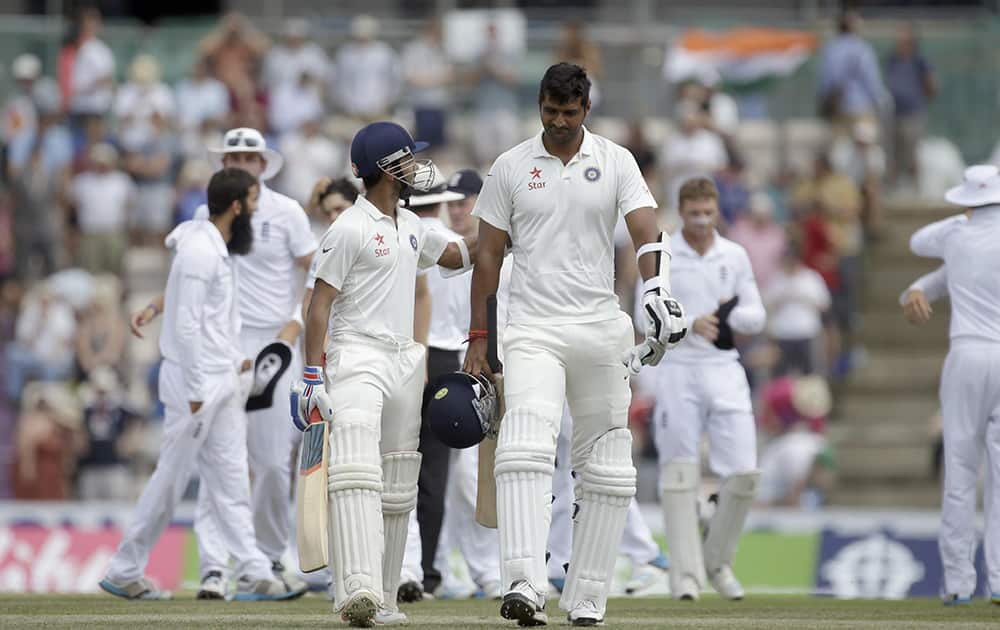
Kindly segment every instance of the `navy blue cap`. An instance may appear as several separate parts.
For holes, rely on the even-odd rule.
[[[454,192],[460,193],[466,196],[478,195],[482,189],[483,181],[477,171],[470,169],[462,169],[453,174],[449,180],[447,190]]]
[[[355,174],[359,177],[364,177],[375,174],[379,171],[378,160],[390,155],[404,148],[409,148],[413,154],[425,150],[430,145],[425,142],[415,142],[409,133],[401,126],[393,122],[385,121],[379,121],[367,125],[357,132],[351,143],[351,161]]]

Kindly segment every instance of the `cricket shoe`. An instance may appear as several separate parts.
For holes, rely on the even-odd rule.
[[[486,599],[497,600],[501,600],[503,595],[501,590],[500,581],[489,581],[482,585],[481,589],[482,597]]]
[[[653,561],[635,568],[629,581],[625,586],[625,594],[633,596],[640,596],[666,578],[669,567],[669,561],[665,555],[661,552]]]
[[[162,591],[157,588],[153,582],[144,577],[134,581],[125,583],[119,583],[112,581],[110,578],[106,577],[99,582],[100,588],[113,595],[127,599],[136,600],[168,600],[172,599],[172,594],[168,591]]]
[[[241,576],[237,582],[237,590],[234,599],[238,601],[275,601],[295,599],[302,596],[309,588],[303,583],[296,590],[281,580],[273,579],[252,580],[245,576]]]
[[[699,588],[697,583],[691,576],[682,576],[680,579],[680,584],[676,591],[672,593],[673,597],[678,600],[685,601],[698,601],[699,597]]]
[[[373,592],[366,590],[360,590],[351,595],[341,610],[341,616],[342,620],[352,627],[373,627],[376,623],[375,619],[379,609],[378,598]]]
[[[714,571],[708,571],[709,581],[717,593],[730,600],[737,601],[742,600],[745,595],[744,589],[733,573],[731,567],[724,565]]]
[[[288,571],[281,561],[273,561],[271,569],[273,574],[276,579],[284,583],[290,590],[298,592],[301,591],[300,595],[308,591],[310,587],[309,583],[294,575],[292,572]]]
[[[408,625],[408,619],[405,614],[397,610],[391,610],[385,607],[379,607],[373,620],[375,626],[393,626]]]
[[[567,618],[571,626],[580,627],[590,627],[603,625],[604,619],[594,602],[590,600],[585,600],[580,602],[568,613]]]
[[[221,571],[209,571],[202,579],[199,589],[196,596],[197,600],[224,600],[226,597],[226,584]]]
[[[547,625],[547,616],[545,612],[545,599],[525,580],[517,580],[511,586],[509,591],[504,595],[500,610],[501,617],[512,620],[516,620],[519,626],[540,626]]]
[[[397,591],[397,602],[402,603],[414,603],[424,600],[424,590],[422,585],[419,581],[413,580],[407,580],[400,584]]]

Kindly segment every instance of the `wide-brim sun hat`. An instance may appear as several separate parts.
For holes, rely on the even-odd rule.
[[[282,168],[284,161],[283,156],[276,151],[267,147],[266,142],[262,134],[254,128],[236,128],[227,131],[223,139],[222,147],[208,148],[209,158],[214,170],[222,170],[223,155],[230,153],[261,153],[267,164],[259,178],[263,182],[273,178]]]
[[[1000,204],[1000,169],[993,165],[982,164],[971,166],[965,170],[962,184],[948,190],[944,197],[947,202],[963,207],[970,208],[996,204]]]

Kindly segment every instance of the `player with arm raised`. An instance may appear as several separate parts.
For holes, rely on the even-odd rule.
[[[582,126],[590,108],[590,82],[582,67],[562,62],[549,68],[540,83],[539,108],[543,131],[500,156],[493,165],[473,213],[480,218],[480,248],[471,291],[470,343],[464,369],[471,374],[491,374],[486,355],[487,300],[497,292],[502,257],[509,240],[513,256],[508,323],[503,336],[506,412],[500,425],[495,467],[502,581],[505,592],[500,615],[524,625],[544,625],[547,588],[545,549],[551,506],[553,462],[563,403],[568,400],[575,422],[571,459],[577,482],[572,556],[560,604],[574,626],[594,625],[603,621],[612,570],[620,538],[636,479],[627,420],[630,392],[624,356],[632,363],[633,328],[629,317],[621,312],[613,289],[614,226],[623,213],[639,255],[640,272],[649,284],[647,346],[655,350],[641,354],[636,362],[657,363],[668,346],[683,337],[682,309],[660,289],[657,263],[669,255],[668,243],[656,226],[653,200],[630,152]]]
[[[425,228],[412,212],[397,205],[413,189],[425,191],[432,185],[433,165],[416,161],[413,155],[427,145],[415,143],[405,129],[392,122],[375,122],[360,130],[351,143],[351,161],[356,174],[364,180],[367,193],[339,217],[323,240],[314,289],[306,320],[305,345],[306,365],[302,381],[292,387],[292,402],[296,425],[303,429],[315,409],[329,425],[328,510],[329,563],[335,583],[334,607],[351,626],[402,624],[407,618],[395,607],[409,516],[416,503],[421,456],[417,451],[424,375],[424,347],[413,339],[414,291],[418,269],[437,264],[452,269],[468,267],[475,259],[475,246],[464,240],[450,243],[445,235]]]

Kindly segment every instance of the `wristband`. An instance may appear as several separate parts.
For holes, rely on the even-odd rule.
[[[149,309],[151,308],[154,312],[154,316],[159,314],[160,312],[156,305],[152,302],[151,302],[144,308]]]
[[[303,382],[309,385],[323,385],[323,375],[322,368],[318,366],[305,366],[303,376]]]
[[[484,329],[470,329],[468,335],[469,335],[466,341],[469,342],[480,339],[488,339],[488,331]]]

